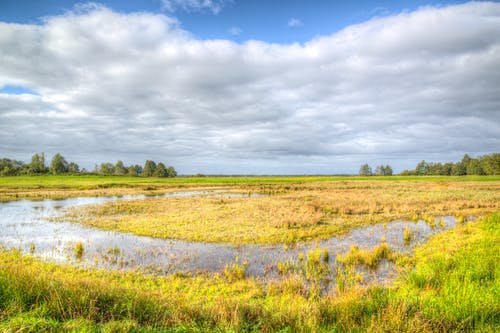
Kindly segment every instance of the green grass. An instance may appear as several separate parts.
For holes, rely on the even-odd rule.
[[[393,287],[347,288],[326,295],[310,294],[303,279],[291,277],[264,283],[243,276],[237,268],[238,274],[189,276],[180,274],[167,277],[156,277],[132,272],[128,273],[87,270],[61,265],[43,263],[13,251],[0,251],[0,332],[144,332],[148,331],[195,332],[344,332],[348,331],[371,332],[496,332],[500,327],[500,212],[480,221],[468,223],[434,237],[426,244],[417,249],[414,257],[407,258],[403,275]],[[319,250],[311,255],[311,261],[321,263],[325,255]]]
[[[0,186],[9,186],[30,187],[34,186],[43,187],[63,187],[72,188],[87,187],[89,188],[101,185],[114,186],[122,186],[151,184],[160,185],[174,185],[193,184],[197,185],[228,184],[271,184],[326,181],[351,181],[356,180],[365,181],[369,180],[386,181],[496,181],[500,181],[500,176],[372,176],[368,177],[354,176],[257,176],[197,177],[155,178],[149,178],[125,176],[70,175],[44,175],[40,176],[24,176],[0,177]]]

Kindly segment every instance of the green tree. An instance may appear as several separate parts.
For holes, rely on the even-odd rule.
[[[468,163],[466,170],[467,175],[483,175],[485,174],[483,169],[482,168],[481,164],[478,159],[471,159]]]
[[[127,172],[127,174],[133,176],[137,176],[141,174],[142,172],[142,167],[136,164],[137,165],[132,165],[128,167]]]
[[[500,153],[492,153],[494,154],[490,154],[482,156],[479,159],[481,166],[486,175],[500,175]]]
[[[50,173],[57,175],[61,174],[69,172],[68,171],[68,163],[63,156],[59,153],[58,153],[53,156],[49,169]]]
[[[429,170],[429,164],[424,160],[421,161],[421,162],[417,164],[415,171],[417,175],[427,175]]]
[[[31,159],[31,162],[28,167],[28,172],[30,175],[37,174],[42,174],[47,172],[47,169],[45,165],[45,155],[46,154],[43,153],[39,154],[34,154]]]
[[[167,171],[168,177],[173,178],[177,176],[177,172],[176,171],[174,168],[175,167],[169,166],[167,169]]]
[[[153,175],[156,177],[168,177],[168,173],[167,169],[163,163],[161,162],[160,161],[157,165]]]
[[[376,167],[375,171],[375,175],[380,176],[384,176],[385,174],[385,167],[382,165],[380,165]]]
[[[393,174],[393,170],[390,165],[386,165],[385,167],[385,171],[384,175],[388,176],[392,176]]]
[[[128,170],[127,169],[124,165],[124,163],[120,160],[115,164],[114,169],[114,174],[117,175],[124,175],[126,174]]]
[[[80,171],[78,164],[74,163],[75,162],[70,162],[68,165],[68,173],[73,174],[78,174]]]
[[[0,159],[0,176],[8,176],[19,175],[25,167],[25,165],[23,162],[9,159],[7,158],[4,158]]]
[[[154,174],[156,168],[156,164],[155,162],[151,160],[147,160],[145,163],[143,170],[141,175],[145,177],[152,177]]]
[[[113,164],[109,163],[101,163],[99,171],[100,174],[105,175],[112,175],[114,171],[114,167]]]
[[[371,176],[372,174],[372,170],[370,166],[366,163],[362,165],[359,170],[359,175],[362,176]]]

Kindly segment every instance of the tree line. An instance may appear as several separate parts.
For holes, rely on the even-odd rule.
[[[451,162],[443,163],[426,162],[425,159],[418,163],[414,170],[404,170],[400,175],[451,175],[455,176],[472,175],[500,175],[500,153],[493,153],[473,158],[466,154],[464,155],[461,161],[455,163]]]
[[[361,165],[360,169],[359,170],[359,175],[362,176],[370,176],[374,175],[381,176],[389,176],[393,175],[393,170],[390,165],[383,166],[385,165],[380,165],[376,167],[374,173],[368,163]]]
[[[167,166],[161,162],[157,163],[151,160],[147,160],[143,166],[135,165],[126,166],[122,161],[118,161],[114,164],[105,162],[95,166],[94,170],[88,172],[85,168],[81,169],[75,162],[69,162],[59,153],[55,154],[48,165],[46,163],[46,158],[44,153],[37,153],[32,156],[30,163],[25,163],[17,160],[5,158],[0,158],[0,176],[31,175],[38,175],[51,174],[55,175],[72,174],[87,174],[110,175],[121,175],[151,177],[176,177],[177,173],[173,166]]]

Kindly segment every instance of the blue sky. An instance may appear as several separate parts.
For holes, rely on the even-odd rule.
[[[422,1],[281,1],[195,0],[103,1],[99,2],[0,0],[0,156],[27,161],[33,153],[45,152],[49,157],[58,152],[90,170],[95,163],[123,161],[127,164],[140,164],[149,159],[172,165],[182,174],[356,174],[363,163],[391,165],[396,172],[414,167],[420,161],[458,161],[465,153],[474,156],[497,152],[500,144],[500,2]]]
[[[452,1],[448,0],[432,1],[421,0],[417,1],[395,1],[391,0],[371,1],[292,0],[281,1],[243,0],[211,0],[219,8],[216,13],[211,7],[196,8],[192,6],[183,7],[173,0],[173,10],[169,10],[161,0],[109,0],[96,2],[116,11],[127,13],[142,11],[163,14],[175,17],[179,20],[182,28],[202,39],[230,39],[239,42],[252,39],[275,43],[305,42],[317,36],[330,34],[350,25],[366,21],[372,18],[411,11],[424,6],[440,6],[463,3],[466,1]],[[62,14],[85,1],[55,0],[34,1],[30,0],[2,0],[0,6],[0,20],[6,22],[29,23],[39,23],[42,17]],[[204,0],[191,0],[196,3]]]

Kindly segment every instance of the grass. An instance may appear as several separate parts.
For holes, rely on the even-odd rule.
[[[498,211],[500,207],[500,182],[438,181],[400,181],[396,182],[355,180],[351,181],[315,182],[288,184],[249,184],[232,187],[228,190],[244,193],[267,193],[268,197],[218,198],[203,196],[121,201],[71,210],[66,217],[72,221],[108,230],[113,230],[160,238],[171,238],[191,241],[244,243],[281,243],[290,244],[302,241],[324,239],[343,234],[356,227],[401,219],[406,220],[424,218],[435,226],[434,217],[454,215],[479,217]]]
[[[266,283],[239,276],[231,280],[223,275],[208,275],[190,276],[179,274],[166,277],[155,277],[132,272],[124,273],[80,269],[68,266],[43,263],[14,251],[0,251],[0,331],[13,332],[70,331],[105,332],[144,332],[148,331],[193,332],[215,331],[220,332],[343,332],[347,331],[386,332],[461,332],[470,331],[493,332],[500,328],[500,238],[500,213],[478,221],[468,223],[433,237],[428,243],[418,248],[415,255],[407,261],[404,275],[391,287],[353,288],[338,288],[337,292],[318,296],[307,293],[307,286],[302,279],[292,277]],[[325,253],[319,249],[309,256],[316,266],[325,262]]]
[[[363,250],[356,246],[352,246],[347,254],[343,255],[337,255],[337,262],[341,263],[345,265],[363,265],[371,269],[376,269],[380,262],[385,259],[393,260],[392,254],[392,250],[386,242],[382,242],[378,246],[371,250]]]
[[[283,176],[197,177],[155,178],[150,178],[123,176],[69,175],[60,176],[52,175],[45,175],[41,176],[24,176],[0,177],[0,201],[7,201],[25,199],[41,200],[46,199],[60,199],[69,197],[118,195],[140,193],[161,193],[178,189],[235,186],[247,186],[267,184],[290,184],[318,182],[372,181],[379,182],[489,182],[500,181],[500,176],[463,176],[459,177],[441,176],[400,176],[380,177],[374,176],[370,177],[348,176]]]

